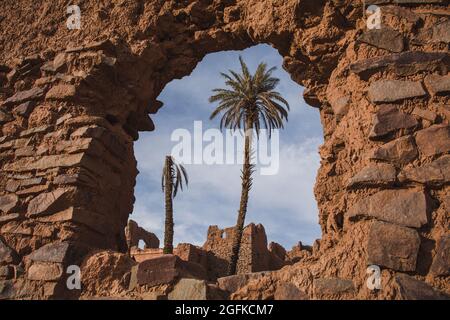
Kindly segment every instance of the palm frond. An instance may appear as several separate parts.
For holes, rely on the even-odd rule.
[[[283,98],[280,93],[275,90],[281,80],[271,75],[277,67],[268,68],[266,63],[259,64],[254,75],[251,74],[243,58],[239,56],[239,61],[241,69],[240,74],[230,69],[228,73],[220,73],[225,80],[226,89],[220,88],[212,90],[214,94],[208,99],[212,103],[218,102],[219,104],[210,116],[211,121],[221,113],[220,126],[221,131],[225,128],[233,130],[246,130],[248,125],[255,131],[258,138],[261,129],[268,130],[271,138],[271,131],[275,129],[279,129],[284,127],[284,121],[288,121],[288,112],[290,108],[288,101]]]
[[[188,177],[186,169],[181,165],[176,163],[175,159],[171,156],[167,156],[166,159],[162,174],[161,186],[164,193],[165,188],[171,185],[172,189],[173,198],[175,198],[179,190],[183,191],[183,181],[187,188],[188,184]],[[168,183],[167,179],[170,179],[170,184]],[[170,173],[170,178],[168,178],[168,173]]]

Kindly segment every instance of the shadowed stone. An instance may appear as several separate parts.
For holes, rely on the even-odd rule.
[[[418,36],[413,41],[420,44],[427,43],[450,43],[450,22],[448,19],[444,21],[436,24],[431,27],[421,31]]]
[[[146,260],[138,264],[135,269],[133,269],[130,282],[136,283],[138,285],[156,286],[159,285],[173,283],[176,279],[185,278],[206,279],[206,271],[201,266],[194,263],[190,263],[182,260],[178,257],[173,255],[162,255],[162,256]]]
[[[61,277],[63,273],[63,269],[60,264],[50,263],[33,263],[27,272],[27,276],[29,280],[44,281],[53,281],[57,280]]]
[[[15,264],[18,262],[18,257],[15,251],[12,249],[0,239],[0,266],[4,265]]]
[[[0,212],[5,213],[9,213],[9,212],[17,207],[19,200],[18,196],[14,194],[6,194],[8,195],[0,196]]]
[[[290,301],[303,300],[309,300],[309,298],[307,294],[299,290],[297,286],[292,283],[289,283],[283,282],[279,284],[278,284],[274,295],[274,299],[277,300],[286,300]]]
[[[44,96],[44,91],[42,88],[36,87],[26,91],[22,91],[17,93],[11,97],[4,101],[3,105],[7,106],[20,104],[24,102],[32,100],[36,100]]]
[[[33,110],[35,106],[35,102],[33,101],[28,101],[24,103],[23,103],[18,106],[14,108],[13,113],[23,117],[28,117]]]
[[[369,30],[365,32],[359,37],[359,41],[373,46],[393,52],[402,52],[404,48],[404,37],[397,31],[393,29],[384,27],[386,28]]]
[[[436,249],[436,253],[433,260],[430,270],[433,275],[440,276],[446,276],[450,275],[450,236],[446,235],[442,237],[437,241]]]
[[[44,215],[48,215],[58,211],[64,210],[68,203],[68,198],[63,196],[68,194],[70,190],[64,189],[58,189],[51,192],[46,193],[42,193],[37,196],[29,202],[27,213],[28,216]]]
[[[439,70],[443,68],[450,68],[450,55],[443,52],[430,52],[411,51],[407,52],[371,58],[356,62],[349,66],[350,71],[364,77],[372,74],[376,72],[385,70],[394,72],[398,75],[404,76],[416,74],[417,72],[424,71],[432,71]]]
[[[81,208],[70,207],[66,209],[49,215],[44,216],[40,215],[35,218],[41,222],[53,223],[58,222],[69,222],[82,224],[91,228],[99,233],[106,235],[110,233],[109,225],[104,223],[105,217],[104,215]]]
[[[433,95],[442,95],[449,94],[450,92],[450,74],[449,74],[445,76],[435,75],[429,75],[426,77],[424,82],[429,92]]]
[[[181,279],[175,286],[173,290],[169,293],[168,298],[170,300],[208,300],[208,287],[206,281],[193,279]]]
[[[432,111],[428,110],[421,109],[417,107],[413,110],[412,114],[419,117],[427,120],[433,123],[435,122],[437,118],[437,114]]]
[[[383,145],[380,147],[374,150],[370,156],[369,155],[370,159],[380,160],[387,161],[391,162],[395,164],[405,164],[410,162],[418,156],[418,152],[416,147],[412,136],[405,136],[400,138]]]
[[[321,299],[321,298],[339,295],[352,293],[356,290],[354,286],[353,281],[336,278],[321,278],[319,279],[315,279],[313,284],[314,288],[313,290],[315,298]]]
[[[38,161],[33,158],[24,158],[14,162],[5,165],[4,168],[5,171],[13,171],[20,172],[34,170],[43,170],[51,168],[60,167],[71,167],[81,163],[84,156],[83,152],[78,154],[60,155],[43,156]]]
[[[369,99],[374,103],[390,103],[412,98],[423,97],[427,94],[423,87],[421,82],[410,81],[394,80],[380,80],[371,84],[368,91]]]
[[[14,285],[14,280],[0,280],[0,300],[7,299],[14,299],[16,295],[16,291],[17,291]]]
[[[416,143],[419,150],[423,156],[429,156],[438,155],[450,151],[450,126],[442,125],[434,125],[426,129],[421,130],[416,133]]]
[[[396,180],[396,171],[394,166],[390,164],[380,163],[371,163],[351,178],[349,182],[347,187],[362,187],[371,186],[386,185],[393,184]]]
[[[75,86],[71,85],[59,85],[52,87],[47,93],[45,99],[48,100],[66,100],[75,96],[76,94],[76,90]]]
[[[420,245],[420,238],[417,232],[413,229],[403,227],[388,223],[378,221],[373,223],[370,230],[368,240],[368,246],[367,250],[368,254],[368,264],[373,264],[400,271],[415,271],[416,267],[417,257]]]
[[[426,197],[423,192],[417,192],[406,190],[385,190],[365,198],[356,203],[349,211],[348,214],[349,218],[353,219],[360,216],[373,217],[388,222],[403,226],[419,228],[427,223],[427,210],[428,210]]]
[[[387,134],[400,129],[408,129],[417,126],[418,124],[417,120],[412,116],[399,111],[397,107],[393,105],[389,105],[381,107],[374,117],[372,130],[369,136],[372,139],[381,137]]]
[[[218,278],[217,281],[221,289],[231,293],[235,292],[242,287],[246,285],[250,277],[246,274],[239,274],[241,275],[236,275]]]
[[[5,112],[1,110],[0,111],[0,124],[4,124],[5,123],[13,120],[14,119],[10,114]]]
[[[14,276],[14,270],[12,266],[6,265],[8,266],[0,266],[0,279],[3,279],[8,280],[13,278]]]
[[[5,223],[11,221],[18,220],[20,218],[20,214],[16,213],[11,213],[13,214],[9,214],[2,216],[0,216],[0,223]]]
[[[28,257],[31,261],[38,262],[42,262],[61,263],[65,262],[70,248],[70,242],[61,242],[59,243],[54,243],[48,244],[31,253]]]
[[[400,173],[399,178],[400,182],[416,182],[432,186],[439,186],[444,184],[450,181],[450,155],[446,155],[430,163],[417,168],[409,168],[405,169]]]
[[[404,300],[447,300],[448,298],[443,294],[439,292],[432,287],[428,284],[422,281],[416,279],[408,275],[404,274],[397,274],[394,278],[394,282],[397,288],[400,298]]]

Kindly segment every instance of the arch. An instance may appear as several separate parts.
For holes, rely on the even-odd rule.
[[[447,277],[444,255],[448,255],[448,176],[444,173],[431,179],[429,173],[435,168],[446,168],[449,150],[448,73],[448,18],[438,13],[446,9],[446,1],[410,1],[404,5],[384,0],[382,6],[386,17],[382,31],[366,30],[363,2],[302,0],[298,1],[258,0],[139,1],[129,0],[102,5],[94,1],[86,2],[81,6],[85,28],[75,31],[53,25],[52,19],[60,17],[63,0],[31,4],[17,15],[9,1],[0,2],[0,12],[6,16],[2,21],[0,64],[1,92],[0,183],[1,235],[0,248],[8,267],[15,268],[20,260],[27,272],[21,277],[37,289],[28,293],[33,297],[62,296],[60,288],[43,292],[41,283],[63,281],[61,270],[91,249],[127,250],[124,229],[133,205],[133,189],[137,172],[132,146],[141,131],[155,130],[150,116],[163,106],[156,98],[168,82],[189,74],[207,53],[225,50],[240,50],[259,43],[271,44],[284,58],[284,66],[295,81],[305,87],[305,101],[320,109],[325,141],[320,151],[322,162],[315,189],[320,211],[319,220],[323,233],[322,240],[314,245],[315,259],[298,266],[276,280],[289,278],[299,284],[312,297],[342,297],[375,298],[365,287],[367,263],[378,264],[389,270],[383,275],[407,292],[414,286],[433,287],[448,292],[448,282],[436,277]],[[402,274],[406,272],[427,279],[427,283]],[[393,297],[384,291],[377,297]],[[41,18],[32,14],[42,11]]]

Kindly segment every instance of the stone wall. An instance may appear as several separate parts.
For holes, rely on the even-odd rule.
[[[96,1],[79,1],[83,16],[82,30],[68,30],[65,26],[66,1],[0,1],[0,213],[0,298],[28,297],[37,298],[62,297],[63,272],[67,265],[81,259],[86,251],[96,249],[126,250],[124,229],[134,203],[133,190],[137,173],[133,144],[141,131],[155,130],[150,116],[163,106],[156,98],[168,82],[189,74],[206,54],[220,50],[243,49],[259,43],[267,43],[275,47],[284,58],[284,66],[296,82],[306,87],[304,99],[321,113],[325,142],[319,151],[322,159],[315,190],[323,236],[315,245],[311,259],[259,280],[259,286],[250,286],[235,294],[235,298],[272,297],[279,283],[288,281],[312,297],[389,299],[402,298],[416,286],[449,292],[449,222],[450,200],[448,162],[450,148],[449,65],[449,1],[364,1],[381,5],[383,22],[381,30],[367,30],[363,1],[325,0],[237,0],[177,1],[135,0],[113,1],[103,4]],[[383,289],[372,293],[366,286],[368,263],[382,266]]]
[[[264,227],[260,224],[256,225],[252,223],[245,227],[241,244],[237,268],[237,274],[243,274],[262,271],[277,270],[289,262],[285,260],[285,256],[281,257],[268,249],[267,238]],[[202,248],[208,253],[208,273],[214,275],[215,278],[226,276],[229,262],[234,231],[233,227],[224,229],[220,229],[216,226],[210,226],[208,230],[207,239]],[[285,250],[280,245],[279,250]]]
[[[128,250],[139,247],[139,242],[142,241],[144,242],[144,249],[152,249],[159,248],[160,242],[155,234],[147,231],[138,225],[135,221],[130,219],[125,230],[125,234],[127,243]]]

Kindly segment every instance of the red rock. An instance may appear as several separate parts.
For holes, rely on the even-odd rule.
[[[18,220],[20,218],[20,214],[16,213],[11,213],[13,214],[9,214],[2,216],[0,216],[0,224],[6,223],[11,221]]]
[[[271,242],[269,245],[269,251],[283,261],[285,260],[287,252],[286,251],[284,247],[279,244],[275,242]]]
[[[18,257],[16,252],[0,239],[0,266],[4,265],[15,264],[18,262]]]
[[[140,285],[155,286],[165,284],[173,283],[176,279],[183,278],[206,279],[206,271],[199,265],[181,260],[179,257],[172,255],[164,255],[162,256],[147,260],[142,262],[137,266],[136,275],[137,284]]]
[[[70,167],[81,164],[84,154],[80,154],[60,155],[56,155],[44,156],[36,160],[33,158],[23,158],[13,163],[7,164],[3,167],[5,171],[10,171],[21,172],[35,170],[43,170],[51,168],[60,167]]]
[[[85,296],[98,297],[122,296],[127,292],[130,282],[131,269],[137,264],[126,254],[110,251],[105,251],[95,252],[95,251],[86,258],[81,266],[81,279],[83,287],[83,293]]]
[[[388,223],[382,222],[374,222],[371,227],[368,239],[368,246],[367,250],[368,256],[367,264],[372,264],[400,271],[416,271],[416,266],[418,253],[421,241],[418,233],[414,230],[409,228],[403,227]]]
[[[341,279],[337,278],[321,278],[314,280],[314,297],[317,299],[329,298],[334,297],[338,297],[344,295],[348,295],[353,296],[355,292],[355,288],[353,282],[350,280]]]
[[[348,184],[348,188],[357,187],[377,186],[382,185],[389,185],[393,184],[396,180],[396,171],[395,167],[389,164],[379,163],[371,163],[360,171],[354,176],[350,180]]]
[[[408,81],[398,80],[381,80],[371,84],[368,92],[370,100],[375,103],[390,103],[412,98],[420,97],[424,97],[426,95],[426,91],[424,90],[421,82]]]
[[[0,266],[0,279],[10,280],[11,279],[14,277],[14,268],[13,270],[12,266]]]
[[[27,101],[34,100],[36,100],[44,96],[44,91],[42,88],[36,87],[26,91],[22,91],[17,93],[11,97],[4,101],[3,105],[6,106],[15,105],[23,103]]]
[[[429,110],[427,110],[421,109],[417,107],[413,110],[412,114],[419,117],[427,120],[433,123],[435,122],[437,118],[437,114]]]
[[[169,293],[168,298],[170,300],[208,300],[208,287],[206,281],[193,279],[181,279],[174,287],[174,289]]]
[[[360,41],[376,47],[388,50],[392,52],[399,52],[403,51],[404,45],[404,39],[402,35],[397,31],[390,28],[385,27],[381,29],[375,29],[366,31],[360,36],[358,40]]]
[[[433,260],[430,270],[431,273],[436,276],[446,276],[450,275],[450,235],[445,235],[440,238],[437,242],[436,249],[436,253]]]
[[[274,299],[277,300],[286,300],[290,301],[297,300],[309,300],[307,295],[303,292],[298,289],[294,284],[290,283],[280,283],[282,284],[278,284],[275,292]]]
[[[0,124],[3,124],[10,121],[14,120],[14,119],[10,114],[5,112],[1,110],[0,111]]]
[[[374,117],[372,130],[369,136],[371,138],[378,138],[384,136],[389,133],[393,132],[400,129],[407,129],[412,128],[418,125],[417,120],[412,116],[399,111],[397,107],[393,105],[386,105],[381,107]]]
[[[236,275],[219,278],[217,280],[218,284],[221,289],[230,293],[236,292],[237,291],[242,287],[243,287],[248,283],[249,279],[249,275],[243,274],[239,274],[241,275]]]
[[[444,95],[450,93],[450,74],[449,74],[445,76],[435,75],[428,75],[425,79],[425,84],[429,92],[433,95]]]
[[[71,98],[75,96],[76,94],[76,87],[72,85],[59,85],[52,87],[47,93],[45,99],[48,100],[66,100]]]
[[[28,268],[27,276],[29,280],[46,281],[53,281],[57,280],[62,276],[63,272],[62,265],[53,263],[33,263],[29,269]]]
[[[414,140],[412,136],[405,136],[385,144],[378,148],[374,150],[370,156],[371,159],[388,161],[397,164],[406,164],[414,160],[418,156],[418,152],[414,143]]]
[[[49,215],[56,212],[60,211],[64,209],[69,205],[67,197],[71,190],[65,189],[57,189],[53,191],[46,193],[42,193],[37,196],[29,202],[27,213],[28,216],[45,215]]]
[[[427,216],[428,206],[426,197],[423,192],[417,192],[406,190],[384,190],[363,199],[358,202],[348,211],[348,216],[351,220],[361,216],[372,217],[376,218],[380,220],[396,224],[403,226],[419,228],[427,223]]]
[[[409,51],[403,53],[379,56],[358,61],[350,65],[350,71],[364,77],[380,71],[392,71],[401,76],[413,75],[420,71],[433,71],[440,68],[444,68],[450,64],[450,55],[444,52],[431,52]]]
[[[19,198],[14,194],[8,194],[6,195],[0,196],[0,212],[3,213],[9,213],[11,210],[15,209],[18,204],[19,200]]]
[[[23,103],[13,109],[13,113],[23,117],[28,117],[31,113],[33,110],[35,106],[35,102],[33,101],[29,101],[24,103]]]
[[[31,253],[28,257],[31,261],[40,262],[62,263],[66,261],[70,248],[70,244],[67,242],[59,242],[55,243],[51,243],[43,246]]]
[[[445,300],[449,299],[445,297],[445,295],[436,290],[428,284],[422,281],[416,279],[408,275],[404,274],[397,274],[394,278],[394,282],[398,292],[399,299],[406,300]]]
[[[440,186],[450,181],[450,155],[446,155],[430,163],[417,168],[413,167],[407,168],[402,171],[399,176],[399,180],[403,182],[415,182],[420,183],[431,186]]]
[[[143,240],[145,244],[145,248],[159,248],[160,242],[156,235],[138,226],[136,222],[130,219],[128,222],[125,233],[126,233],[127,243],[130,249],[133,247],[138,247],[139,241]]]
[[[428,128],[418,131],[416,135],[416,143],[419,150],[421,154],[425,156],[429,156],[438,155],[450,151],[450,126],[442,125],[434,125]]]

